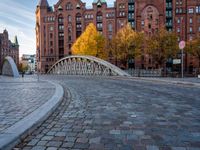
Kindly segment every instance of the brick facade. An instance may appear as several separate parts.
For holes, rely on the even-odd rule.
[[[5,57],[8,56],[12,57],[18,67],[19,61],[19,46],[18,41],[16,36],[15,35],[15,40],[13,44],[9,39],[9,35],[7,30],[4,30],[3,33],[0,33],[0,72],[1,74],[3,62]]]
[[[146,35],[152,34],[158,30],[161,26],[166,26],[167,30],[176,32],[180,40],[190,40],[200,35],[200,0],[128,0],[116,0],[113,7],[108,7],[105,0],[95,0],[92,5],[92,8],[86,8],[86,4],[79,0],[60,0],[52,7],[49,5],[47,0],[40,0],[36,10],[36,39],[38,70],[45,73],[56,61],[63,57],[71,54],[71,47],[75,41],[85,29],[89,23],[93,23],[97,26],[97,30],[110,40],[117,32],[122,27],[129,22],[135,31],[144,31]],[[140,59],[135,61],[135,67],[140,68],[151,68],[155,67],[148,56],[144,54]],[[190,66],[194,67],[198,64],[195,59],[188,55],[185,55],[185,66],[186,70]]]

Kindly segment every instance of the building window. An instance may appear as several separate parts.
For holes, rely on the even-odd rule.
[[[113,31],[113,27],[111,23],[108,25],[108,31],[111,32]]]
[[[189,14],[193,14],[194,13],[194,9],[193,8],[189,8],[188,11]]]
[[[125,12],[124,11],[120,11],[122,12],[119,12],[119,16],[122,17],[126,16]]]
[[[200,26],[198,29],[200,33]]]
[[[101,24],[103,23],[97,23],[97,29],[102,30],[103,25]]]
[[[68,29],[68,34],[71,34],[72,32],[72,30],[70,26]]]
[[[193,31],[192,27],[189,28],[190,33],[194,32]]]
[[[178,18],[177,21],[177,22],[179,25],[181,21],[180,20],[182,19]]]
[[[50,49],[50,53],[53,54],[53,49]]]
[[[129,13],[128,16],[129,19],[134,19],[134,13]]]
[[[59,24],[60,23],[63,23],[63,17],[61,15],[58,19]]]
[[[180,33],[180,28],[177,28],[177,32]]]
[[[190,35],[189,38],[190,42],[193,38],[192,35]]]
[[[97,22],[101,21],[100,22],[103,20],[102,19],[102,14],[103,13],[99,12],[97,14]]]
[[[76,22],[81,22],[81,20],[82,18],[80,13],[79,12],[76,16]]]
[[[51,32],[50,34],[50,38],[52,39],[53,38],[53,34]]]
[[[59,30],[62,31],[64,30],[64,25],[59,25]]]
[[[129,11],[134,11],[134,5],[129,5],[128,8],[129,6]]]
[[[72,2],[71,4],[70,2],[66,4],[66,10],[72,10],[73,8]]]
[[[68,17],[68,22],[71,23],[72,22],[72,18],[70,14]]]
[[[142,20],[141,25],[144,26],[144,20]]]
[[[52,27],[51,25],[49,29],[51,30],[49,31],[51,31],[55,30],[54,29],[53,25]]]
[[[194,23],[193,22],[192,18],[190,18],[190,24]]]
[[[125,9],[125,4],[123,3],[121,4],[119,4],[119,8],[121,9]]]
[[[72,38],[70,34],[68,37],[68,42],[71,42]]]

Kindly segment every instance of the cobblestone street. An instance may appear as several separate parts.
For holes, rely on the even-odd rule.
[[[5,78],[0,78],[0,134],[5,132],[3,131],[7,129],[7,128],[11,126],[35,110],[40,106],[46,102],[49,98],[51,98],[54,93],[55,87],[52,85],[46,82],[41,82],[39,83],[35,81],[27,80],[24,82],[21,80],[15,80],[11,78],[9,78],[3,77]]]
[[[29,136],[24,139],[15,149],[49,150],[64,149],[76,150],[80,149],[107,150],[200,150],[200,99],[200,88],[191,86],[155,83],[144,81],[112,79],[112,78],[105,79],[99,78],[60,76],[50,76],[49,79],[59,82],[65,87],[65,97],[62,103],[52,115],[37,129]]]

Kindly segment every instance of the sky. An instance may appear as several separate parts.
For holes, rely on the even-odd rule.
[[[8,32],[9,34],[9,38],[13,43],[14,39],[14,36],[17,35],[19,44],[20,46],[20,56],[23,54],[34,54],[36,53],[36,49],[35,30],[35,10],[39,0],[0,0],[0,32],[1,34],[5,28]],[[86,2],[88,8],[92,5],[92,0],[83,0],[81,1]],[[51,5],[52,6],[58,2],[58,0],[48,0],[50,6]],[[113,4],[113,0],[107,0],[108,5],[112,5]]]

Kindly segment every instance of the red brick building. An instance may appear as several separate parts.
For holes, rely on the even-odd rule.
[[[144,31],[147,35],[152,34],[157,31],[160,27],[165,26],[170,31],[174,31],[178,34],[179,40],[190,40],[200,35],[200,0],[115,0],[113,7],[108,7],[105,0],[95,0],[92,4],[92,8],[86,8],[86,4],[79,0],[60,0],[52,7],[49,5],[47,0],[40,0],[36,10],[36,39],[38,70],[45,73],[56,61],[63,57],[71,54],[71,49],[72,45],[85,29],[89,23],[94,23],[96,26],[98,31],[102,33],[106,38],[110,39],[115,35],[117,31],[129,22],[135,31]],[[135,62],[134,66],[137,68],[151,68],[155,66],[144,53],[141,59]],[[188,55],[185,55],[185,66],[186,70],[190,66],[195,67],[196,65],[195,60]]]
[[[12,57],[14,60],[17,66],[19,63],[19,46],[17,38],[17,36],[15,36],[15,39],[13,44],[9,39],[9,35],[7,30],[4,30],[3,33],[0,33],[0,72],[1,74],[3,62],[5,57],[8,56]]]

